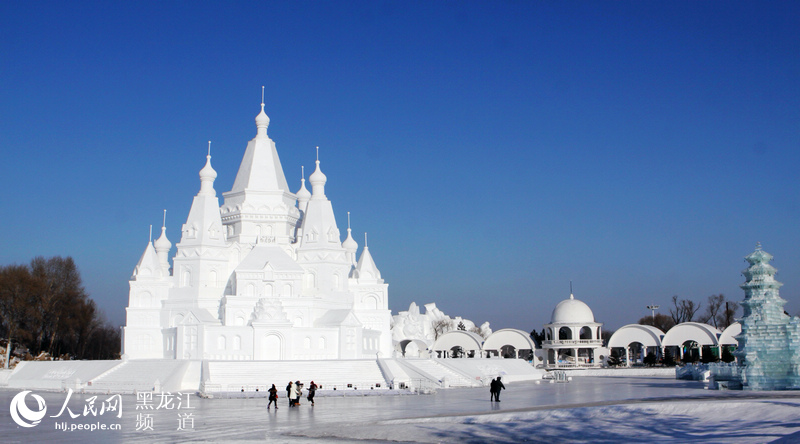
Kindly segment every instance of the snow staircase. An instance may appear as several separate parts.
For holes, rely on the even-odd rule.
[[[404,364],[424,375],[429,375],[436,379],[432,382],[439,382],[443,388],[452,387],[475,387],[482,386],[481,382],[473,380],[459,372],[440,364],[437,359],[415,359],[409,358],[404,360]]]
[[[364,360],[285,361],[205,361],[203,368],[203,382],[200,390],[207,393],[220,392],[265,391],[273,384],[285,394],[285,388],[289,381],[301,381],[307,388],[312,379],[322,390],[364,390],[389,388],[376,359]]]
[[[170,392],[179,390],[182,377],[189,365],[189,361],[177,360],[151,359],[153,360],[129,360],[89,381],[86,387],[86,391],[128,393],[136,391],[161,391]]]

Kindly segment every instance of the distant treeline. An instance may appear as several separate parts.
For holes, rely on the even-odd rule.
[[[16,265],[0,266],[0,338],[11,340],[15,351],[24,346],[33,357],[45,352],[56,358],[61,357],[71,359],[114,359],[120,356],[120,330],[109,324],[83,288],[80,274],[72,258],[53,257],[49,258],[37,257],[28,265]]]

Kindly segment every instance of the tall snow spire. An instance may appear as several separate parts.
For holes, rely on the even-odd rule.
[[[166,209],[164,209],[163,221],[161,231],[161,236],[155,240],[154,245],[160,264],[165,276],[169,274],[169,264],[168,255],[172,245],[166,235]]]
[[[324,192],[324,188],[327,180],[327,177],[322,173],[320,168],[319,153],[319,147],[317,146],[317,151],[316,170],[312,174],[309,179],[312,185],[312,199],[325,199],[326,197]]]
[[[305,166],[301,166],[301,188],[296,194],[298,202],[298,207],[304,214],[307,208],[307,203],[312,196],[305,186],[304,167]]]
[[[270,120],[266,114],[264,110],[265,105],[264,100],[264,86],[262,86],[262,91],[261,110],[255,119],[257,127],[257,137],[267,137],[267,128],[269,124]]]
[[[208,147],[207,162],[203,169],[199,173],[200,178],[201,182],[201,187],[199,195],[203,195],[216,196],[216,193],[213,187],[214,180],[216,179],[217,175],[216,171],[212,168],[211,164],[211,160],[210,151],[211,141],[208,141]]]
[[[358,244],[352,237],[352,231],[350,225],[350,212],[347,212],[348,219],[347,238],[343,241],[342,245],[345,249],[347,258],[353,267],[356,265],[356,253],[358,248]]]
[[[376,266],[368,247],[367,242],[367,234],[365,231],[365,245],[360,258],[359,259],[353,274],[355,276],[360,280],[374,280],[379,283],[383,283],[380,272]]]

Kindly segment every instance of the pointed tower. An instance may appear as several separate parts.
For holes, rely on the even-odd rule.
[[[384,282],[369,250],[366,232],[365,235],[365,244],[360,257],[352,272],[348,281],[350,290],[354,293],[354,314],[359,319],[366,329],[364,334],[368,336],[373,335],[376,344],[375,352],[379,352],[381,356],[390,356],[392,347],[392,337],[390,332],[391,312],[388,308],[388,285]]]
[[[220,210],[230,241],[251,244],[259,242],[286,245],[293,243],[300,213],[295,206],[296,196],[290,192],[282,168],[275,144],[266,134],[270,119],[264,111],[264,104],[262,99],[261,110],[256,119],[257,135],[248,143],[231,191],[224,193],[224,204]]]
[[[220,215],[218,199],[213,185],[217,175],[211,165],[210,141],[206,164],[199,174],[201,183],[200,190],[193,200],[186,223],[182,226],[182,234],[173,263],[173,276],[176,292],[171,293],[167,307],[173,307],[180,303],[191,301],[191,306],[207,309],[209,313],[217,314],[219,305],[220,293],[225,286],[228,274],[228,247]]]
[[[129,282],[129,300],[126,309],[126,324],[123,335],[123,353],[129,357],[140,358],[164,358],[161,329],[159,323],[162,301],[167,298],[172,281],[164,270],[152,241],[149,241],[141,257],[136,266]]]
[[[298,209],[300,210],[301,214],[305,214],[307,207],[308,202],[311,198],[311,193],[307,189],[305,185],[304,169],[301,165],[301,187],[296,194],[297,199],[298,203]]]
[[[361,282],[373,282],[377,284],[384,284],[380,272],[376,266],[368,247],[367,242],[367,235],[365,232],[365,246],[355,268],[354,276]]]
[[[170,268],[168,255],[172,245],[166,235],[166,228],[165,224],[166,218],[166,210],[164,210],[164,217],[161,231],[161,235],[154,243],[155,250],[157,254],[160,266],[165,277],[170,275],[169,268]]]
[[[357,264],[356,257],[358,246],[357,242],[352,238],[352,231],[350,225],[350,212],[347,212],[348,220],[347,237],[342,244],[346,251],[347,259],[352,266],[349,278],[350,277],[354,277],[352,275],[356,265]]]
[[[301,228],[302,237],[297,248],[297,262],[307,271],[304,279],[303,292],[307,294],[330,298],[345,303],[351,303],[351,299],[335,293],[347,291],[347,279],[351,265],[347,259],[345,249],[342,245],[331,202],[326,197],[324,190],[327,179],[320,167],[320,161],[316,159],[316,169],[309,179],[312,186],[312,193],[303,216]]]
[[[779,390],[800,388],[800,376],[797,371],[800,366],[800,319],[786,315],[783,308],[786,301],[779,296],[779,288],[783,285],[775,279],[776,269],[769,263],[774,257],[763,250],[759,242],[754,252],[744,258],[750,265],[742,273],[747,280],[741,286],[745,293],[745,298],[743,302],[743,316],[740,321],[742,330],[736,337],[740,347],[733,353],[738,359],[738,363],[743,366],[741,382],[746,390]]]

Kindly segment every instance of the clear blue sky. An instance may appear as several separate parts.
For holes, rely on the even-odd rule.
[[[129,277],[146,244],[150,223],[156,233],[166,207],[169,239],[176,244],[189,209],[210,139],[218,193],[231,187],[247,141],[254,136],[262,84],[266,86],[266,109],[288,181],[297,190],[301,165],[312,168],[316,144],[328,182],[326,189],[343,230],[349,210],[360,245],[367,230],[372,254],[389,285],[392,311],[434,301],[445,313],[491,323],[494,328],[541,329],[574,280],[575,296],[591,305],[597,319],[612,330],[647,315],[650,302],[666,307],[673,294],[700,301],[717,292],[741,301],[743,259],[759,240],[774,255],[789,313],[800,313],[800,149],[800,2],[382,2],[5,2],[0,2],[0,233],[0,264],[27,263],[33,256],[73,255],[89,292],[115,324],[123,324]]]

